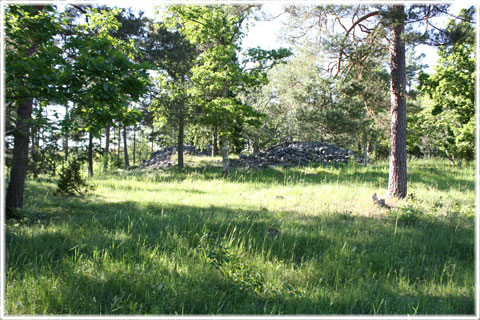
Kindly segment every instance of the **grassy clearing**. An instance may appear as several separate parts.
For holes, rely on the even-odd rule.
[[[10,315],[27,314],[474,314],[474,167],[454,168],[441,161],[417,161],[409,163],[409,192],[414,197],[394,204],[393,210],[379,208],[370,200],[373,193],[383,194],[388,178],[388,164],[382,163],[366,167],[355,166],[253,170],[236,169],[227,177],[223,177],[215,158],[187,158],[190,168],[180,171],[174,169],[146,172],[136,170],[95,177],[89,181],[96,190],[84,197],[54,197],[55,181],[47,179],[27,182],[25,219],[9,222],[6,227],[7,237],[6,309]],[[268,235],[269,228],[279,229],[278,236]]]

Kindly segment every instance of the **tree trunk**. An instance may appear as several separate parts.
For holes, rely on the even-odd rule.
[[[36,139],[36,129],[37,128],[33,127],[31,129],[31,157],[33,174],[33,178],[36,179],[38,178],[37,157],[37,153],[36,155],[37,150],[36,149],[38,140],[38,136]]]
[[[136,163],[136,128],[138,127],[134,126],[133,133],[133,163],[134,167]]]
[[[215,128],[212,137],[212,156],[218,156],[219,153],[218,148],[218,142],[217,140],[218,132],[217,128]]]
[[[91,177],[93,177],[93,133],[91,132],[89,132],[89,136],[88,155],[88,175]]]
[[[65,135],[64,145],[65,161],[66,162],[68,161],[69,153],[69,139],[68,135]]]
[[[31,118],[33,105],[33,98],[28,98],[18,105],[17,112],[18,117],[16,130],[14,132],[14,143],[12,163],[6,197],[6,218],[9,219],[13,217],[15,209],[23,209],[23,197],[26,174],[26,169],[28,158],[29,132],[29,126],[28,122]]]
[[[66,133],[64,139],[65,137],[64,144],[64,150],[65,162],[69,161],[68,160],[69,154],[69,138],[68,133]],[[68,119],[68,106],[69,105],[65,106],[65,119]]]
[[[12,162],[12,166],[10,170],[10,175],[6,197],[6,219],[13,218],[15,209],[23,209],[23,196],[25,184],[26,173],[26,169],[28,158],[28,150],[30,126],[29,121],[31,120],[33,105],[33,98],[26,98],[21,101],[19,101],[17,109],[17,117],[18,117],[15,130],[13,134],[14,138],[14,144]],[[34,42],[26,52],[26,56],[29,57],[33,55],[37,50],[38,44]],[[43,5],[39,6],[32,6],[36,9],[32,15],[36,15],[43,10]]]
[[[406,86],[405,51],[405,45],[404,41],[401,37],[404,30],[404,6],[393,6],[393,10],[398,16],[395,24],[391,27],[390,36],[391,85],[391,126],[390,149],[390,163],[388,189],[387,195],[390,197],[404,198],[407,193],[406,132],[406,97],[405,90]]]
[[[221,151],[223,167],[223,172],[224,174],[228,174],[229,170],[229,159],[228,157],[229,153],[229,149],[228,136],[226,132],[220,134],[221,144]]]
[[[127,133],[127,129],[125,125],[123,127],[123,131],[124,149],[125,167],[125,169],[128,169],[130,167],[129,163],[128,148]]]
[[[110,132],[110,124],[107,124],[106,128],[105,129],[105,139],[104,158],[104,171],[105,173],[108,169],[109,155],[109,150]]]
[[[117,146],[117,156],[118,164],[120,161],[120,151],[121,147],[120,149],[121,143],[121,128],[119,125],[118,129]]]
[[[183,112],[181,112],[178,119],[179,121],[178,126],[179,124],[178,131],[177,151],[178,157],[178,168],[181,169],[184,167],[184,120],[184,116]]]
[[[154,151],[154,126],[152,122],[151,130],[152,128],[151,139],[152,139],[151,142],[151,153],[155,152]]]
[[[363,163],[365,167],[366,167],[368,163],[369,153],[368,151],[369,147],[369,143],[367,140],[364,145],[363,156]]]
[[[255,155],[259,154],[260,150],[259,139],[258,137],[255,137],[253,141],[253,154]]]

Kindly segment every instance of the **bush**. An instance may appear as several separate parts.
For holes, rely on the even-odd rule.
[[[81,166],[81,161],[78,159],[74,159],[68,162],[67,166],[62,167],[60,174],[60,178],[57,185],[57,190],[55,191],[55,195],[63,194],[72,195],[82,195],[86,192],[91,188],[85,181],[82,177],[80,172]]]

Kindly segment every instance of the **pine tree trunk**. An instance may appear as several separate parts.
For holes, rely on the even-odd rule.
[[[184,167],[184,119],[184,115],[181,111],[178,119],[179,121],[177,146],[178,162],[178,168],[181,169]]]
[[[222,133],[221,135],[220,133],[221,145],[221,151],[223,167],[223,172],[224,174],[228,174],[229,170],[229,157],[228,159],[229,153],[229,147],[228,136],[226,133]]]
[[[26,169],[28,158],[29,132],[29,126],[28,122],[31,118],[33,105],[33,98],[28,98],[18,105],[17,112],[18,117],[16,130],[14,132],[14,143],[12,163],[6,197],[6,218],[9,219],[13,217],[14,209],[23,209],[23,197],[26,174]]]
[[[88,175],[91,177],[93,177],[93,133],[91,132],[89,132],[89,136],[88,155]]]
[[[387,195],[390,197],[404,198],[407,193],[406,132],[406,96],[405,91],[406,85],[405,52],[405,45],[404,41],[401,37],[404,30],[404,5],[393,6],[392,10],[399,16],[396,22],[392,27],[390,33],[390,50],[391,72],[391,126],[390,149],[390,163],[388,189]]]
[[[124,147],[124,151],[125,167],[127,170],[130,166],[129,162],[128,149],[127,133],[127,129],[126,126],[123,126],[123,133]]]

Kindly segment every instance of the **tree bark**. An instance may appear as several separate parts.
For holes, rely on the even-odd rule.
[[[398,16],[390,31],[390,46],[391,76],[391,126],[390,149],[390,161],[389,178],[387,195],[390,197],[404,198],[407,194],[406,131],[406,97],[405,90],[406,86],[405,59],[405,44],[403,39],[401,38],[404,30],[404,6],[399,5],[392,8],[393,12]]]
[[[218,143],[217,139],[218,135],[218,132],[217,128],[215,128],[212,137],[212,156],[218,156],[219,153],[218,148]]]
[[[368,164],[369,153],[368,151],[369,147],[369,143],[368,140],[367,140],[364,145],[363,154],[363,165],[366,167]]]
[[[117,158],[119,164],[120,162],[120,154],[121,146],[120,148],[121,144],[121,128],[119,125],[118,130],[118,135],[117,139],[118,137],[117,144]]]
[[[178,133],[177,148],[178,160],[177,158],[178,164],[178,168],[181,169],[184,167],[184,116],[183,112],[180,112],[178,120],[179,120],[178,125]]]
[[[130,166],[129,162],[128,149],[127,133],[127,129],[125,125],[123,127],[123,131],[124,149],[124,153],[125,165],[125,169],[128,169]]]
[[[136,163],[136,131],[137,127],[135,126],[134,125],[133,132],[133,163],[134,167]]]
[[[93,133],[91,132],[89,132],[89,136],[88,155],[88,175],[91,177],[93,177]]]
[[[37,149],[38,137],[36,137],[36,129],[37,128],[33,127],[31,129],[31,158],[32,162],[33,178],[36,179],[38,178],[38,170],[37,163],[36,163],[38,159],[37,158],[37,153],[36,155]]]
[[[69,153],[69,137],[67,132],[64,137],[64,161],[66,162],[68,161]],[[66,105],[65,108],[65,120],[69,119],[68,118],[68,105]]]
[[[109,155],[109,151],[110,133],[110,124],[107,124],[106,128],[105,129],[105,137],[104,160],[104,171],[105,173],[108,169]]]
[[[229,157],[228,159],[229,153],[229,146],[228,137],[227,133],[222,133],[220,134],[221,144],[221,151],[223,167],[223,172],[224,174],[228,174],[229,170]]]
[[[68,161],[69,153],[69,139],[68,135],[65,135],[64,145],[65,161],[66,162]]]
[[[25,184],[26,173],[26,169],[28,158],[28,151],[30,126],[29,122],[32,118],[33,98],[26,98],[21,101],[18,101],[16,127],[13,134],[14,138],[14,143],[12,163],[6,197],[6,219],[14,218],[14,210],[23,208],[23,196]],[[27,57],[31,57],[38,49],[38,43],[34,42],[27,50]],[[35,10],[33,15],[37,15],[41,10],[42,12],[44,5],[34,6]]]
[[[23,197],[26,174],[26,169],[28,158],[29,132],[29,126],[28,122],[31,118],[33,106],[33,98],[28,98],[18,105],[17,112],[18,117],[16,130],[14,132],[14,143],[12,163],[6,197],[6,218],[9,219],[14,216],[14,209],[23,209]]]
[[[255,155],[259,154],[260,150],[259,139],[260,138],[256,137],[253,140],[253,154]]]

